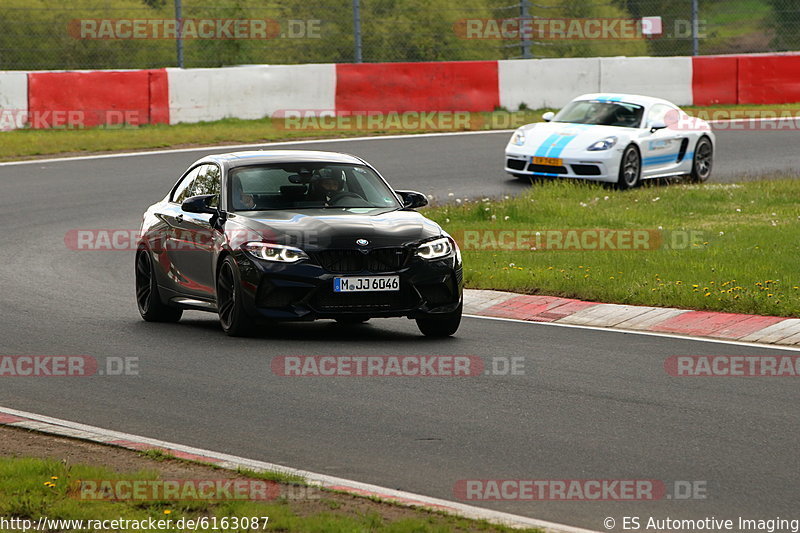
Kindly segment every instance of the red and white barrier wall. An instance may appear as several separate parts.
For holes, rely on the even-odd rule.
[[[497,61],[470,61],[466,62],[347,64],[336,65],[336,111],[375,111],[379,112],[428,111],[480,111],[493,110],[499,103],[499,88]]]
[[[578,58],[527,60],[509,60],[499,61],[499,89],[501,106],[514,111],[522,102],[530,108],[561,107],[579,94],[601,92],[642,94],[664,98],[680,105],[692,104],[692,57],[666,57],[662,58],[640,57],[618,57],[614,58]]]
[[[693,58],[693,83],[694,105],[703,105],[745,103],[752,104],[775,104],[800,102],[800,53],[788,53],[784,54],[764,54],[733,56],[704,56]]]
[[[264,65],[209,69],[167,69],[169,84],[169,123],[208,121],[232,117],[246,119],[258,119],[273,115],[278,111],[293,109],[334,110],[338,67],[332,64],[310,64],[306,65]]]
[[[280,65],[263,65],[209,69],[166,69],[131,71],[26,72],[0,72],[0,129],[14,129],[7,115],[30,116],[29,127],[52,127],[52,114],[79,114],[83,125],[169,123],[209,121],[230,117],[248,119],[261,118],[290,110],[394,112],[413,111],[490,111],[499,106],[515,111],[522,103],[531,108],[562,106],[577,94],[592,92],[628,92],[662,97],[681,105],[742,104],[774,104],[800,102],[800,53],[686,57],[618,57],[412,63]]]
[[[34,119],[46,123],[45,113],[60,113],[69,121],[69,113],[75,113],[74,119],[79,120],[85,128],[106,124],[144,124],[167,123],[169,116],[168,96],[169,87],[165,69],[159,70],[119,71],[33,72],[28,75],[28,112]],[[58,120],[51,117],[51,121]]]
[[[15,72],[0,72],[0,131],[5,131],[24,127],[27,122],[28,96],[28,74],[24,72]]]

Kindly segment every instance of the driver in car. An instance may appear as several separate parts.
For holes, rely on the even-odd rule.
[[[605,104],[591,104],[586,114],[586,124],[598,124],[609,125],[608,121],[612,118],[609,115],[609,110]]]
[[[249,210],[254,209],[256,205],[254,197],[250,194],[245,193],[239,176],[235,176],[232,181],[233,189],[233,194],[234,208],[238,210]]]
[[[318,175],[313,179],[309,197],[315,200],[324,201],[326,206],[335,202],[343,196],[344,181],[341,177],[336,175],[332,169],[324,168],[320,170]]]

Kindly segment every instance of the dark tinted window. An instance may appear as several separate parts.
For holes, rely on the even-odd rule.
[[[644,110],[642,106],[621,102],[613,102],[589,100],[583,101],[573,101],[565,107],[554,117],[553,122],[559,122],[627,127],[640,127]]]
[[[229,174],[231,206],[234,211],[285,209],[327,208],[401,208],[394,194],[374,171],[367,166],[336,163],[316,163],[294,163],[240,167],[232,169]]]

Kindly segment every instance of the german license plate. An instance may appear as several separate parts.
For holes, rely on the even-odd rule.
[[[549,166],[563,166],[563,161],[561,158],[539,157],[532,157],[532,162],[533,164]]]
[[[399,291],[400,287],[399,280],[399,276],[351,276],[347,277],[334,277],[334,291],[339,293],[348,292],[392,291]]]

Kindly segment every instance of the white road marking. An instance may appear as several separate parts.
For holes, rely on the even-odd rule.
[[[551,326],[584,329],[616,333],[641,335],[672,338],[685,340],[744,346],[763,349],[770,349],[788,351],[800,351],[800,347],[796,347],[730,340],[701,337],[696,337],[677,334],[623,329],[560,323],[532,321],[502,317],[498,317],[475,315],[465,313],[463,317],[529,324],[544,326]]]

